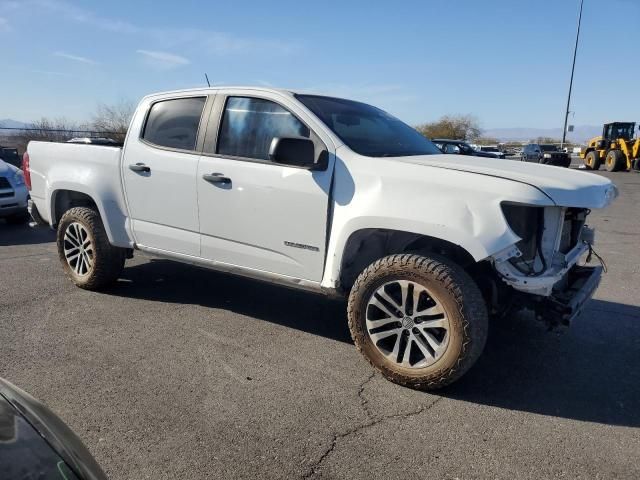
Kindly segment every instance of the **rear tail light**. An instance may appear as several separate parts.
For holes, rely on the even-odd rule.
[[[29,191],[32,189],[31,183],[30,169],[29,162],[29,156],[27,152],[26,151],[23,155],[22,170],[23,170],[24,178],[25,183]]]

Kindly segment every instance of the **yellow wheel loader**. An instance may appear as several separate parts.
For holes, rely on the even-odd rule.
[[[640,171],[640,137],[633,139],[636,126],[634,122],[612,122],[603,126],[603,134],[590,140],[587,147],[581,151],[580,155],[587,169],[592,170],[598,170],[603,163],[607,171],[614,171],[635,169]]]

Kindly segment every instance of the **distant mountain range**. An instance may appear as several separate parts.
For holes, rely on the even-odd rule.
[[[11,119],[4,119],[0,120],[0,127],[9,128],[26,128],[30,126],[30,124],[23,122],[18,121]]]
[[[539,137],[547,137],[557,139],[561,139],[562,135],[562,127],[545,129],[541,128],[502,128],[488,129],[483,131],[482,136],[487,137],[496,138],[502,141],[527,141],[535,139]],[[567,139],[574,142],[583,143],[589,139],[602,134],[602,126],[582,125],[584,126],[575,126],[574,131],[567,134]]]

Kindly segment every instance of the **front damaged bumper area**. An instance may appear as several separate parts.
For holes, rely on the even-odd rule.
[[[566,324],[579,315],[583,307],[593,295],[598,286],[604,269],[600,266],[593,267],[578,265],[580,259],[586,257],[589,262],[596,233],[584,223],[589,212],[585,209],[550,207],[539,208],[508,205],[503,210],[511,228],[520,238],[519,242],[499,252],[491,257],[494,268],[502,282],[510,287],[511,304],[533,310],[538,318],[552,325]]]
[[[567,325],[573,320],[580,315],[587,302],[591,299],[599,285],[603,271],[603,266],[588,267],[575,265],[548,297],[538,297],[532,306],[537,317],[552,325]]]

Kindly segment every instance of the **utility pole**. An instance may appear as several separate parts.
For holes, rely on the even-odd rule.
[[[574,74],[577,53],[580,31],[582,13],[584,0],[580,0],[580,6],[576,37],[573,58],[570,81],[569,89],[566,108],[563,131],[561,146],[562,149],[566,141],[566,137],[569,112]]]

